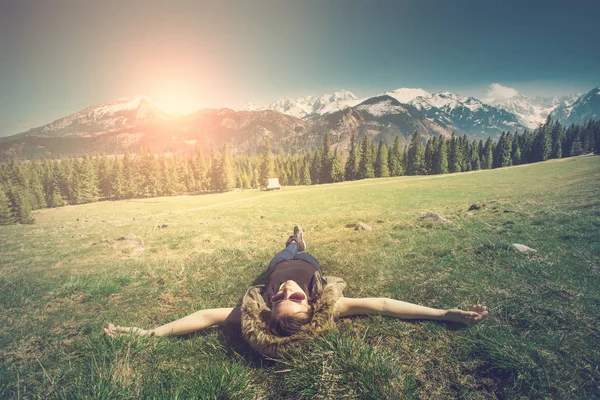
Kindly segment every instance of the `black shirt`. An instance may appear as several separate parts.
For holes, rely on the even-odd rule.
[[[269,275],[262,294],[263,298],[268,306],[271,307],[271,297],[277,293],[282,283],[289,280],[295,281],[305,292],[310,299],[315,283],[315,273],[317,269],[314,265],[307,261],[299,259],[283,260],[274,266],[272,271]]]

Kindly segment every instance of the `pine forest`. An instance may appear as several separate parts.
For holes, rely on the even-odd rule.
[[[31,212],[37,209],[87,203],[102,200],[114,200],[203,193],[265,188],[268,178],[278,177],[281,186],[320,184],[380,177],[408,175],[430,175],[498,168],[590,153],[600,154],[600,121],[566,127],[549,119],[535,130],[521,133],[502,133],[497,141],[468,140],[467,136],[446,138],[442,136],[423,139],[419,132],[415,131],[408,145],[401,148],[399,136],[390,146],[382,141],[377,143],[366,136],[360,139],[353,135],[348,153],[341,154],[329,134],[325,134],[321,146],[310,153],[293,155],[274,154],[267,139],[261,155],[232,155],[228,145],[209,154],[200,151],[186,155],[181,154],[169,155],[144,152],[114,156],[105,155],[55,160],[12,160],[0,164],[0,224],[28,224],[36,222]]]

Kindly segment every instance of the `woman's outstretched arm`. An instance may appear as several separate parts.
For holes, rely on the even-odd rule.
[[[115,326],[109,323],[107,328],[103,328],[104,333],[113,338],[116,334],[132,334],[154,336],[166,336],[164,335],[172,336],[181,335],[194,332],[212,326],[233,323],[239,323],[241,320],[241,312],[239,307],[234,308],[222,308],[201,310],[182,318],[150,330],[146,330],[135,327],[127,327]]]
[[[398,300],[386,298],[347,298],[343,297],[338,300],[337,304],[340,317],[345,317],[357,315],[361,315],[376,314],[398,318],[407,319],[426,319],[459,322],[467,324],[482,320],[488,314],[487,307],[479,305],[474,305],[469,312],[458,309],[445,310],[426,307]]]

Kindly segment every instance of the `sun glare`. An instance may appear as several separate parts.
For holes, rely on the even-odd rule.
[[[172,87],[165,90],[161,93],[158,93],[155,100],[170,111],[184,114],[192,112],[200,108],[194,95],[190,90],[177,87]]]

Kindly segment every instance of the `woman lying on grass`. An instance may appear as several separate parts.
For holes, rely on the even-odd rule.
[[[241,323],[243,335],[253,349],[264,355],[276,357],[292,349],[295,345],[305,342],[334,327],[337,319],[350,316],[375,314],[404,319],[426,319],[457,322],[467,324],[482,320],[488,313],[487,307],[479,305],[473,306],[469,312],[457,309],[443,310],[426,307],[387,298],[344,298],[342,294],[346,284],[342,279],[330,276],[323,276],[320,264],[313,256],[305,252],[306,246],[301,227],[295,226],[293,235],[287,241],[285,249],[277,254],[271,261],[267,270],[267,281],[265,285],[254,286],[249,289],[243,299],[240,307],[201,310],[185,317],[153,329],[147,330],[135,327],[120,327],[109,323],[104,332],[111,337],[120,334],[155,335],[159,336],[188,334],[214,325],[237,324]]]

